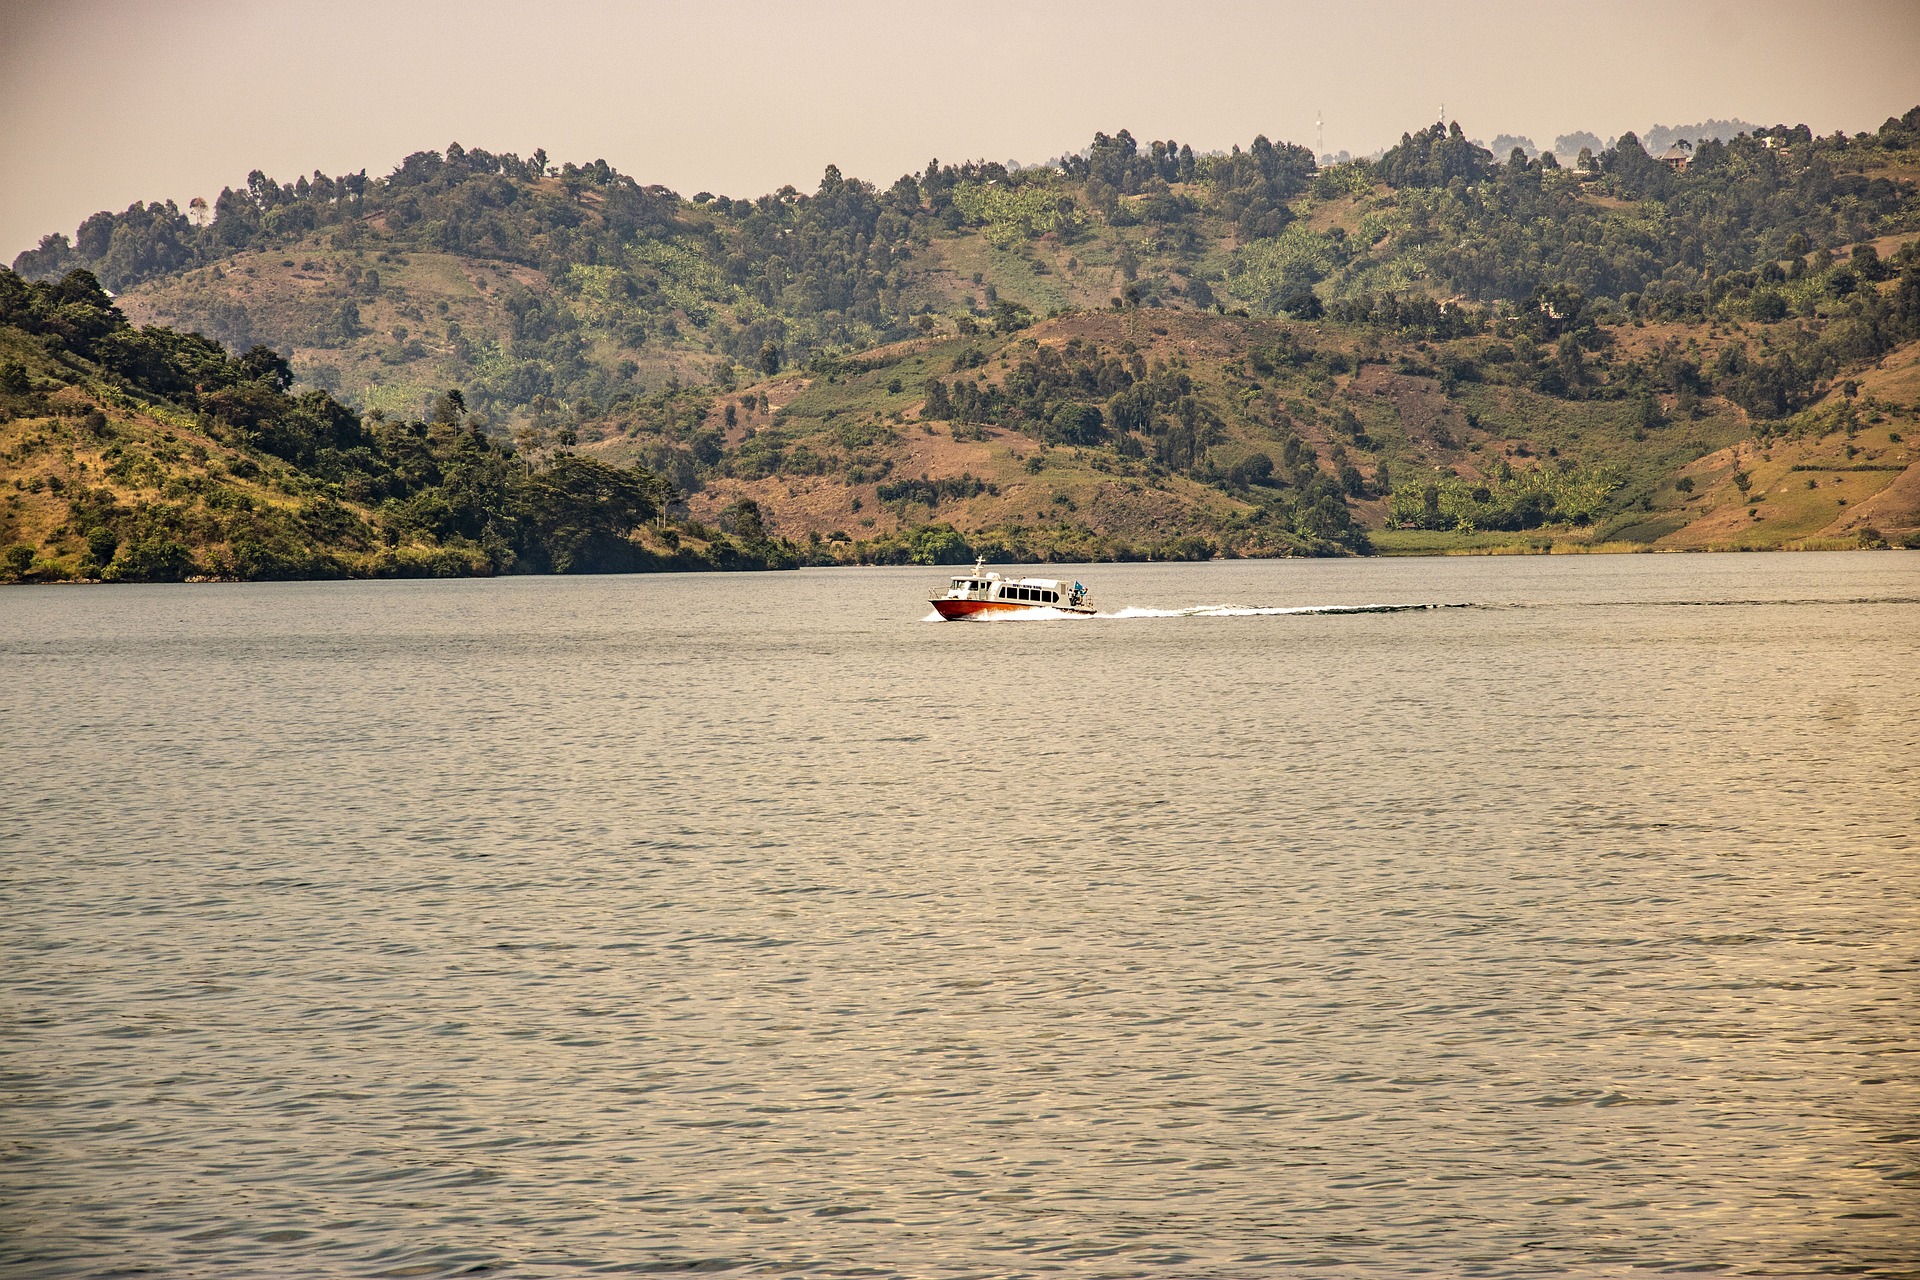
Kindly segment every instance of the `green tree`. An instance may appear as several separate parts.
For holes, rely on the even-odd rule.
[[[464,397],[458,388],[450,388],[435,400],[429,420],[440,425],[457,425],[466,414],[466,405]]]
[[[1047,437],[1051,443],[1085,446],[1095,445],[1105,437],[1104,416],[1097,406],[1063,402],[1052,414]]]
[[[910,535],[908,541],[908,559],[911,563],[924,565],[965,564],[973,558],[973,549],[961,535],[949,525],[939,524],[916,529]]]
[[[735,537],[745,544],[752,546],[766,542],[768,538],[764,515],[758,503],[752,499],[742,499],[728,507],[724,515]]]
[[[118,536],[108,527],[101,525],[90,529],[86,535],[88,554],[97,566],[103,567],[111,562],[120,544]]]
[[[106,566],[103,575],[108,581],[146,583],[179,582],[199,571],[191,550],[173,537],[165,534],[150,534],[122,547],[112,563]]]
[[[953,410],[946,386],[940,379],[928,379],[926,386],[926,397],[922,417],[933,420],[947,420],[953,417]]]

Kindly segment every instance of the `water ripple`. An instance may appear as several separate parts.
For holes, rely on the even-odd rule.
[[[693,1273],[943,1277],[1608,1276],[1632,1272],[1912,1275],[1920,1249],[1920,1091],[1916,999],[1920,617],[1911,554],[1090,566],[1102,599],[1164,602],[1152,626],[919,627],[935,571],[8,591],[0,623],[6,786],[0,793],[0,1267],[11,1275],[427,1276]],[[1372,610],[1391,601],[1501,601],[1498,607]],[[1274,601],[1257,611],[1180,601]]]

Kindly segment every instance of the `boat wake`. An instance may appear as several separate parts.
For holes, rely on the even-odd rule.
[[[1120,620],[1147,618],[1238,617],[1380,613],[1419,611],[1474,607],[1465,603],[1386,603],[1382,604],[1282,606],[1255,606],[1232,604],[1197,605],[1178,609],[1159,609],[1130,606],[1112,613],[1101,613],[1099,617]]]
[[[1283,606],[1257,606],[1233,604],[1209,604],[1170,609],[1130,606],[1114,611],[1086,615],[1041,606],[1005,611],[977,617],[969,621],[1018,622],[1047,621],[1090,617],[1101,620],[1125,620],[1191,618],[1234,618],[1276,616],[1385,613],[1437,610],[1475,607],[1467,603],[1390,603],[1385,604]],[[921,621],[943,622],[938,611],[927,614]]]

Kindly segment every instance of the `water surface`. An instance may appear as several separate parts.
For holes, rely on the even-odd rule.
[[[10,1275],[560,1275],[683,1270],[837,1276],[1613,1275],[1633,1271],[1913,1275],[1920,1252],[1920,786],[1920,555],[1859,553],[1072,567],[1118,618],[1044,623],[924,624],[942,569],[457,582],[10,589],[0,595],[0,1266]],[[1391,603],[1472,606],[1395,612],[1262,612]]]

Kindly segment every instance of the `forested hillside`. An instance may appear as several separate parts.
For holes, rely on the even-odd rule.
[[[89,273],[77,269],[55,284],[30,283],[0,270],[0,459],[11,482],[0,515],[0,573],[13,580],[175,581],[195,576],[237,579],[616,571],[669,568],[753,568],[793,564],[795,555],[749,519],[737,538],[668,515],[678,495],[653,473],[564,451],[529,456],[473,427],[457,390],[443,394],[425,421],[392,421],[377,413],[362,418],[320,390],[293,391],[286,361],[264,346],[236,358],[206,338],[128,325]]]
[[[5,316],[14,390],[0,393],[16,494],[8,531],[41,575],[109,569],[74,548],[85,517],[21,517],[29,441],[111,392],[170,406],[202,444],[263,459],[357,515],[361,547],[310,538],[333,572],[373,572],[436,548],[479,548],[462,572],[960,556],[970,549],[1030,557],[1314,553],[1481,544],[1846,545],[1905,539],[1920,521],[1908,467],[1920,328],[1920,107],[1870,133],[1824,137],[1783,125],[1651,155],[1631,133],[1599,152],[1492,155],[1451,125],[1413,131],[1378,159],[1320,167],[1306,148],[1260,139],[1222,155],[1119,133],[1038,169],[934,162],[883,187],[828,170],[812,193],[684,197],[611,170],[459,148],[414,154],[391,174],[251,180],[196,210],[151,203],[97,216],[19,256]],[[633,478],[637,493],[593,550],[573,556],[550,540],[515,485],[595,466]],[[466,517],[410,518],[446,495],[453,443],[485,451],[501,479]],[[305,444],[239,403],[244,386],[336,423]],[[267,570],[216,537],[195,544],[199,571],[253,577]],[[212,379],[180,371],[195,359],[229,370]],[[406,449],[433,454],[432,468],[408,470]],[[66,307],[113,317],[73,326]],[[214,354],[197,331],[248,355]],[[321,572],[282,557],[270,572]]]

